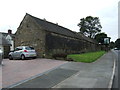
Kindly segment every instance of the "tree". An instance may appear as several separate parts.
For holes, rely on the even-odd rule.
[[[112,50],[115,46],[115,43],[113,42],[114,41],[110,42],[110,47]]]
[[[120,48],[120,38],[118,38],[115,42],[115,48],[116,46],[119,50]]]
[[[94,38],[97,33],[101,31],[102,25],[101,27],[100,21],[98,17],[86,16],[88,17],[80,19],[80,23],[78,23],[78,25],[80,28],[80,32],[86,36],[91,37],[89,38]]]
[[[104,44],[104,38],[108,37],[107,36],[107,34],[103,33],[99,33],[95,35],[95,38],[98,43]]]

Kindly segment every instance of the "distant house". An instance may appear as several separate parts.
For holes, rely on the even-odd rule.
[[[0,35],[0,48],[3,52],[3,56],[4,58],[8,57],[8,54],[10,50],[10,47],[11,45],[9,41],[5,39],[5,38],[2,34],[1,32]]]
[[[15,34],[15,47],[23,45],[33,46],[36,50],[39,57],[42,57],[42,55],[45,55],[45,57],[50,57],[54,54],[61,53],[68,53],[66,54],[75,53],[79,53],[91,51],[95,51],[99,49],[98,43],[97,43],[93,40],[79,33],[75,32],[72,31],[68,29],[57,24],[52,23],[47,21],[48,20],[43,20],[33,16],[29,14],[26,14],[24,18],[20,24],[20,25],[17,30]]]
[[[4,58],[5,57],[9,56],[7,54],[12,50],[14,50],[14,40],[15,36],[16,35],[12,34],[12,30],[8,30],[8,33],[6,33],[0,32],[1,37],[0,35],[1,39],[0,37],[1,42],[0,43],[0,47],[2,50],[4,54]],[[6,48],[7,48],[7,49],[6,50]],[[9,48],[9,49],[8,50],[8,48]]]
[[[8,36],[7,34],[6,38],[10,43],[11,45],[10,50],[14,50],[14,40],[15,36],[16,35],[12,34],[12,30],[8,30]]]
[[[14,42],[15,36],[16,35],[12,34],[12,29],[11,31],[9,28],[8,33],[5,33],[1,32],[4,38],[8,40],[11,45],[10,48],[10,50],[14,50]]]

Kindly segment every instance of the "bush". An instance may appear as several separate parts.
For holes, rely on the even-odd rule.
[[[58,56],[58,58],[62,58],[66,59],[67,58],[67,54],[63,53],[58,53],[60,54],[54,54],[51,56],[55,59],[57,59]]]

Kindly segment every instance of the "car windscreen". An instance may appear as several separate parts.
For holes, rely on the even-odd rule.
[[[32,47],[25,47],[26,50],[34,50],[34,48]]]

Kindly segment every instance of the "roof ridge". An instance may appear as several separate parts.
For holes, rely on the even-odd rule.
[[[65,27],[52,22],[45,20],[42,19],[37,17],[27,13],[25,14],[28,15],[32,17],[43,21],[48,23],[53,24],[57,26],[68,30],[72,32],[72,33],[76,33],[75,32]]]

